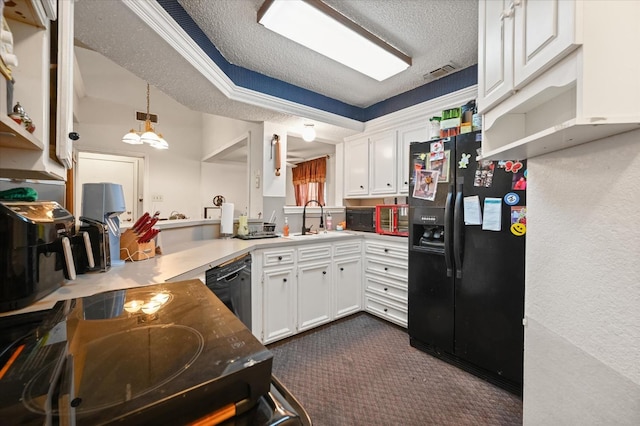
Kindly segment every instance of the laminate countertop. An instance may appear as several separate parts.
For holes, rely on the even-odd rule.
[[[322,241],[336,241],[363,237],[394,241],[406,241],[406,238],[351,231],[330,231],[322,235],[297,237],[293,235],[289,238],[282,237],[250,240],[243,240],[234,238],[201,240],[184,243],[174,248],[170,254],[157,255],[147,260],[128,262],[120,266],[112,266],[109,271],[81,274],[74,280],[68,280],[60,288],[29,306],[19,310],[1,313],[0,316],[12,315],[52,308],[57,301],[88,296],[107,291],[138,287],[153,284],[196,278],[207,270],[256,249],[292,245],[318,243]]]

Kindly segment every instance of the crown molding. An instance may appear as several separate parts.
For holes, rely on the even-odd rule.
[[[266,94],[237,86],[222,70],[191,38],[156,1],[123,0],[124,4],[148,26],[182,56],[224,95],[231,100],[237,101],[291,115],[298,116],[362,132],[365,123],[359,121]]]

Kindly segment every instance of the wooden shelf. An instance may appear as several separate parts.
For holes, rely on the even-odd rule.
[[[0,146],[4,147],[31,150],[44,150],[44,146],[43,142],[36,138],[23,127],[7,116],[2,116],[0,119]]]

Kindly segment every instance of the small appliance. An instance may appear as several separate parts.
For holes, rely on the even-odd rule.
[[[88,256],[88,251],[83,249],[82,242],[78,241],[84,236],[82,235],[75,236],[75,240],[79,242],[74,245],[74,258],[76,262],[76,273],[97,272],[105,272],[110,269],[111,263],[109,237],[109,230],[106,224],[99,221],[82,216],[80,217],[81,225],[79,229],[79,234],[87,234],[90,241],[93,258],[93,265]]]
[[[0,206],[0,281],[2,285],[0,291],[0,312],[20,309],[40,299],[60,287],[66,278],[75,280],[75,269],[70,240],[75,234],[74,216],[55,201],[37,201],[33,202],[17,201],[1,201]]]
[[[120,224],[118,216],[126,210],[124,195],[122,185],[113,183],[83,183],[82,208],[82,216],[86,218],[93,219],[106,224],[108,228],[109,234],[110,257],[112,266],[120,265],[124,265],[124,260],[121,260],[120,251]]]
[[[373,205],[369,207],[346,207],[346,229],[350,230],[376,233],[376,209]]]
[[[376,205],[376,232],[380,234],[389,235],[408,236],[409,232],[409,208],[408,204],[395,204],[391,205]]]

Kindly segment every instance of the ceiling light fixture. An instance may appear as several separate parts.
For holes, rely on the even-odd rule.
[[[168,149],[169,146],[167,142],[162,136],[162,134],[156,134],[151,124],[150,105],[150,85],[147,83],[146,113],[145,126],[144,132],[138,132],[132,129],[122,138],[122,142],[134,145],[140,145],[146,143],[157,149]]]
[[[408,68],[411,64],[411,58],[393,47],[321,1],[317,0],[266,0],[258,11],[258,22],[267,28],[298,43],[377,80],[382,81]]]
[[[307,142],[311,142],[315,140],[316,134],[313,124],[305,124],[304,131],[303,129],[302,136],[303,140]]]

